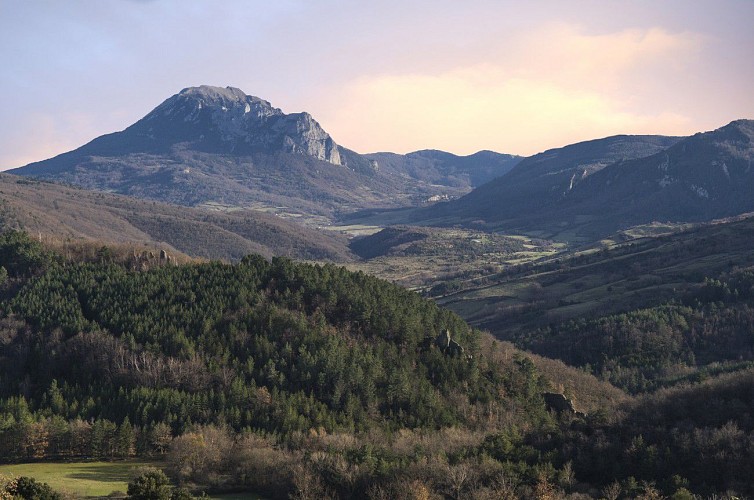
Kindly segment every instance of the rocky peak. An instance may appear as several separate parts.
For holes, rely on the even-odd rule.
[[[263,99],[246,94],[238,88],[228,87],[199,86],[186,88],[162,103],[144,118],[131,127],[131,131],[155,140],[178,142],[189,142],[238,153],[248,150],[271,152],[280,151],[306,155],[338,165],[342,165],[339,147],[309,113],[286,114]]]
[[[163,104],[168,105],[165,112],[169,112],[171,105],[178,103],[185,103],[198,110],[208,108],[217,113],[220,121],[230,118],[245,117],[245,119],[262,119],[272,116],[281,116],[285,114],[279,109],[274,107],[267,101],[255,96],[247,95],[240,89],[233,87],[222,87],[204,86],[185,88],[178,94],[167,100]]]

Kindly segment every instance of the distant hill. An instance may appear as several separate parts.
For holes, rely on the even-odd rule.
[[[275,207],[288,213],[329,217],[336,213],[366,208],[417,205],[433,197],[460,196],[499,170],[502,174],[515,157],[485,152],[469,157],[456,157],[438,152],[443,158],[416,160],[399,156],[369,158],[339,146],[309,113],[286,114],[260,98],[248,95],[236,88],[202,86],[185,89],[165,101],[143,118],[123,131],[102,136],[73,151],[10,171],[15,174],[65,182],[83,187],[189,206],[217,204],[236,207]],[[383,169],[380,160],[387,162]]]
[[[507,174],[484,185],[458,200],[412,213],[413,222],[468,225],[491,229],[524,231],[546,236],[574,240],[599,238],[635,225],[653,222],[698,222],[736,215],[754,210],[754,172],[750,169],[754,155],[754,120],[739,120],[717,130],[684,138],[648,136],[619,136],[577,144],[539,154],[522,161]]]
[[[380,169],[398,175],[427,182],[439,183],[443,185],[462,187],[468,186],[477,187],[495,178],[506,174],[522,160],[520,156],[498,153],[490,151],[482,151],[466,156],[459,156],[442,151],[434,150],[423,150],[402,155],[391,153],[374,153],[365,155],[368,159],[376,161]]]
[[[41,235],[47,240],[59,241],[78,240],[102,242],[144,244],[178,250],[191,256],[231,260],[237,260],[251,253],[259,253],[266,257],[285,256],[314,260],[347,261],[352,258],[345,238],[337,235],[306,228],[276,216],[253,210],[215,211],[187,208],[111,194],[93,192],[79,188],[32,180],[7,174],[0,174],[0,229],[23,229],[34,235]]]
[[[546,151],[524,159],[503,176],[491,180],[460,199],[436,206],[429,210],[419,210],[412,216],[412,220],[424,220],[454,223],[461,221],[467,224],[474,222],[495,225],[519,227],[527,216],[556,206],[573,188],[589,176],[617,161],[648,156],[663,150],[679,141],[678,137],[650,136],[631,136],[621,135],[579,143]]]

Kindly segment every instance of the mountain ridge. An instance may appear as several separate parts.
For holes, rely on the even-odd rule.
[[[89,188],[190,206],[217,204],[245,208],[272,208],[300,216],[319,218],[317,225],[341,212],[369,208],[393,208],[419,205],[429,199],[453,198],[469,192],[473,186],[468,172],[454,173],[453,162],[464,162],[453,155],[448,168],[408,170],[400,161],[385,169],[375,160],[338,145],[308,112],[286,114],[263,99],[248,95],[238,88],[201,86],[187,88],[169,98],[125,130],[101,136],[70,152],[8,171],[13,174],[39,177]],[[486,160],[476,161],[459,170],[478,169],[493,172],[516,158],[510,155],[488,156]]]
[[[614,136],[553,149],[523,160],[507,174],[486,184],[457,200],[413,212],[409,222],[442,225],[452,224],[506,231],[519,231],[571,240],[602,238],[632,226],[656,222],[700,222],[754,211],[754,202],[749,195],[754,189],[754,173],[750,167],[754,154],[754,120],[735,120],[722,128],[684,138],[656,136]]]
[[[530,209],[545,203],[552,203],[582,179],[604,168],[618,158],[642,156],[659,151],[677,142],[678,138],[672,137],[644,135],[617,135],[573,144],[558,148],[554,148],[524,159],[520,162],[506,175],[477,188],[474,192],[458,200],[455,205],[463,211],[470,210],[472,205],[481,201],[494,204],[499,212],[494,215],[500,218],[514,215],[515,210]],[[508,203],[494,203],[504,197]],[[524,204],[522,208],[514,203]]]

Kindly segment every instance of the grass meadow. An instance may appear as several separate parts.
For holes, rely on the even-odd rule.
[[[134,461],[123,461],[109,462],[93,461],[91,462],[46,462],[4,465],[0,465],[0,475],[9,476],[27,476],[48,484],[54,489],[69,498],[94,498],[109,497],[114,498],[126,496],[128,483],[138,474],[139,469],[147,466],[158,467],[162,465],[158,462]],[[228,493],[210,495],[206,498],[217,500],[262,500],[260,496],[250,493]]]
[[[48,462],[5,465],[0,465],[0,474],[7,476],[27,476],[48,484],[55,490],[75,498],[98,497],[108,496],[114,492],[121,492],[125,495],[128,483],[134,478],[140,468],[146,466],[155,466],[155,462],[131,461],[105,462]]]

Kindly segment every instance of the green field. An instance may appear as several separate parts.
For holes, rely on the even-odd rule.
[[[215,500],[263,500],[263,497],[261,497],[252,493],[228,493],[224,494],[210,494],[208,499]]]
[[[141,468],[146,466],[159,467],[161,463],[140,461],[119,461],[117,462],[53,462],[0,465],[0,475],[9,476],[27,476],[48,484],[55,490],[64,494],[69,497],[80,498],[88,498],[105,497],[114,492],[121,492],[125,496],[128,484],[135,476]],[[209,495],[208,499],[219,500],[261,500],[261,497],[252,493],[229,493]]]
[[[0,465],[0,475],[29,476],[39,481],[47,483],[55,490],[78,498],[107,496],[115,491],[126,493],[128,484],[141,466],[155,466],[155,462],[131,461],[120,461],[118,462],[102,462],[36,463],[5,465]]]

